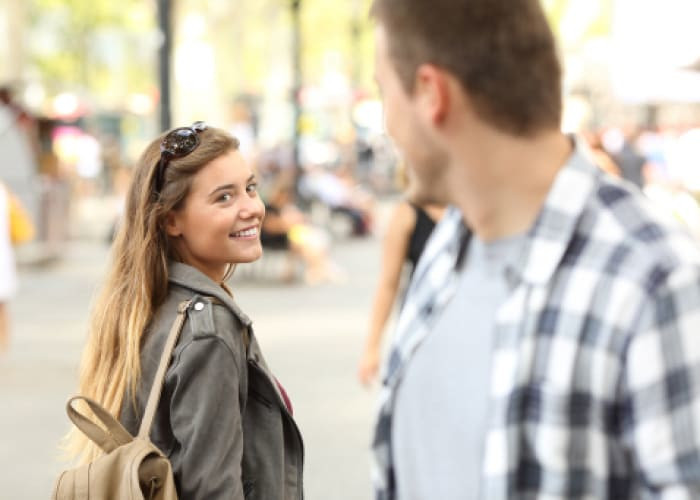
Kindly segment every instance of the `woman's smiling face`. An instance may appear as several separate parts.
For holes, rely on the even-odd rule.
[[[222,280],[229,264],[252,262],[261,257],[260,228],[265,213],[264,206],[258,195],[255,176],[238,151],[231,151],[210,162],[194,175],[190,189],[182,207],[171,212],[167,218],[166,229],[179,255],[185,263],[197,268],[218,283]]]

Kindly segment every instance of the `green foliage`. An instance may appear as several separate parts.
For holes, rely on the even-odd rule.
[[[613,8],[611,0],[607,0],[602,2],[600,11],[598,16],[589,26],[585,36],[589,38],[596,37],[601,37],[610,35],[612,30],[612,14]]]
[[[569,0],[541,0],[541,2],[551,25],[556,33],[558,34],[560,25],[566,11],[569,5]]]
[[[30,62],[38,71],[48,89],[55,92],[67,88],[88,90],[95,92],[108,92],[132,90],[144,91],[153,85],[155,72],[144,71],[142,47],[145,39],[154,28],[155,15],[143,0],[121,0],[117,2],[109,0],[29,0],[27,7],[31,34],[48,37],[50,47],[33,48],[28,55]],[[106,40],[99,37],[115,35]]]
[[[191,13],[203,14],[207,21],[207,32],[204,37],[212,43],[216,52],[217,74],[224,95],[230,97],[240,93],[262,93],[269,78],[289,74],[292,66],[292,0],[180,0],[178,14],[181,19]],[[327,54],[332,52],[340,55],[340,69],[360,86],[372,90],[372,39],[368,11],[371,0],[300,0],[300,16],[302,51],[301,62],[305,84],[316,84],[320,82],[326,68]]]
[[[50,41],[38,47],[34,44],[28,55],[30,62],[42,77],[43,82],[49,92],[54,93],[68,88],[101,95],[124,95],[128,92],[148,92],[157,85],[157,47],[153,41],[156,19],[155,2],[135,0],[27,0],[31,38],[37,33]],[[292,31],[291,0],[178,0],[172,2],[175,18],[180,20],[190,11],[206,17],[206,38],[213,46],[216,53],[217,80],[222,86],[222,96],[232,96],[244,92],[262,92],[269,75],[290,69]],[[327,54],[333,52],[340,55],[340,68],[358,87],[373,91],[372,72],[372,45],[371,22],[367,14],[372,0],[300,0],[301,16],[302,63],[305,84],[319,83],[326,68]]]
[[[609,35],[611,31],[612,19],[612,0],[601,0],[599,3],[599,8],[596,16],[588,25],[581,36],[582,40]],[[541,0],[544,9],[555,33],[561,38],[561,30],[562,22],[572,7],[573,1],[587,1],[585,0]]]
[[[368,14],[371,0],[347,0],[340,2],[330,2],[326,0],[303,0],[302,23],[304,31],[303,36],[303,50],[305,66],[310,79],[317,80],[321,76],[324,69],[324,57],[330,50],[341,54],[343,64],[347,74],[352,76],[355,71],[359,84],[366,87],[371,84],[372,43],[371,24]]]

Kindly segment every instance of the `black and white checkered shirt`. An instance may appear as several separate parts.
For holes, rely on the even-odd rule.
[[[527,237],[520,267],[510,269],[512,292],[496,314],[491,378],[489,420],[484,442],[480,497],[485,499],[554,500],[700,499],[700,250],[690,235],[661,217],[640,193],[599,171],[579,147],[557,176],[537,220]],[[391,424],[395,393],[407,363],[455,293],[458,274],[455,264],[466,233],[459,210],[451,208],[437,227],[416,270],[395,331],[392,349],[385,367],[373,447],[375,461],[374,478],[378,500],[396,500],[391,453]],[[464,318],[464,334],[484,334],[469,331],[469,318]],[[477,498],[476,492],[465,492],[464,498]]]

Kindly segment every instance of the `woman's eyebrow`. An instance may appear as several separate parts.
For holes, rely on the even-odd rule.
[[[226,190],[234,190],[238,187],[236,186],[238,185],[230,183],[228,184],[222,185],[218,187],[211,192],[209,196],[213,195],[219,191]],[[246,180],[246,184],[248,184],[254,181],[255,179],[255,174],[253,174]]]
[[[216,188],[211,192],[209,196],[213,195],[219,191],[228,190],[234,190],[237,188],[236,184],[226,184],[220,186]]]

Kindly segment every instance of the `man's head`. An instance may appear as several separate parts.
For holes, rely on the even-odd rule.
[[[553,36],[538,0],[378,0],[374,0],[371,13],[377,20],[377,61],[376,75],[384,97],[387,127],[414,170],[419,181],[429,173],[433,177],[441,174],[449,157],[449,148],[441,138],[440,129],[463,102],[477,119],[499,132],[519,137],[531,137],[542,131],[559,128],[561,112],[561,72]]]

